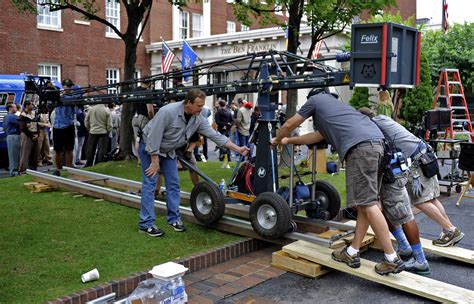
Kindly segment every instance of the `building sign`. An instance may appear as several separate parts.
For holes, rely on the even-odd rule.
[[[268,51],[271,49],[277,49],[277,45],[274,43],[268,42],[270,43],[243,44],[239,44],[221,47],[219,53],[221,55],[229,55],[246,54],[250,52],[259,52]]]

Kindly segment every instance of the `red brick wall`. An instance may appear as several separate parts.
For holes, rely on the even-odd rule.
[[[124,43],[119,39],[105,38],[105,26],[95,21],[91,21],[89,25],[74,24],[74,20],[81,20],[78,14],[67,10],[61,12],[62,32],[38,29],[35,15],[27,13],[20,13],[11,5],[10,1],[1,1],[0,8],[0,73],[13,74],[24,72],[38,74],[38,63],[46,63],[61,64],[61,78],[79,79],[85,82],[88,78],[88,83],[81,83],[81,85],[91,84],[96,85],[105,83],[106,68],[120,68],[123,80]],[[137,52],[137,68],[145,72],[149,70],[150,60],[145,51],[145,45],[149,43],[149,28],[146,26],[142,41]],[[121,6],[121,27],[122,33],[126,28],[126,10]],[[89,75],[76,75],[76,73],[87,71],[88,68]],[[100,14],[105,14],[103,9]]]
[[[404,20],[405,19],[410,18],[408,17],[414,16],[413,20],[415,23],[416,19],[416,1],[408,0],[397,0],[395,6],[388,8],[384,9],[384,12],[389,12],[392,14],[397,14],[399,11]],[[363,20],[367,20],[369,19],[369,15],[365,12],[361,14],[361,19]],[[415,26],[415,24],[412,25]]]

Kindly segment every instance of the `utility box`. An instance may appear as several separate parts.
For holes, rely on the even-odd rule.
[[[377,23],[373,24],[352,24],[351,52],[350,87],[374,87],[386,89],[391,88],[412,88],[419,83],[420,48],[421,36],[417,29],[393,23]]]

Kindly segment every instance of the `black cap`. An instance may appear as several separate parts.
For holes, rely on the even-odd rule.
[[[321,88],[317,87],[319,88],[314,88],[308,93],[307,98],[308,99],[312,96],[316,95],[317,94],[324,93],[329,94],[330,92],[328,88],[327,87]]]

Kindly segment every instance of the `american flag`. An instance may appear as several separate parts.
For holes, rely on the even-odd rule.
[[[447,32],[449,27],[448,16],[448,5],[446,0],[443,0],[443,10],[442,27],[444,32]]]
[[[170,71],[172,63],[175,57],[175,55],[169,48],[165,42],[163,40],[162,53],[162,63],[161,70],[162,68],[162,73],[166,73]]]
[[[311,56],[311,59],[316,59],[320,57],[320,51],[323,41],[322,39],[318,41],[315,46]]]

